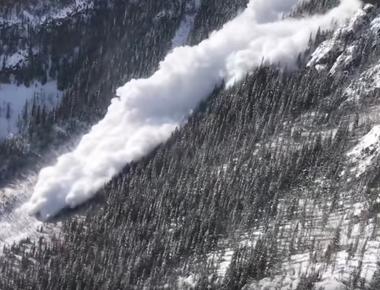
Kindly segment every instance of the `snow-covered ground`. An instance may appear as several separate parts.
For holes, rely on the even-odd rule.
[[[379,106],[375,105],[362,112],[357,111],[361,118],[369,118],[368,124],[372,124],[371,129],[364,132],[362,137],[354,140],[347,151],[344,169],[348,169],[341,173],[342,184],[340,186],[339,195],[334,197],[334,191],[331,181],[322,178],[314,180],[315,188],[311,187],[300,200],[293,218],[287,219],[285,214],[290,204],[285,200],[281,200],[277,210],[279,215],[275,220],[280,221],[278,231],[282,233],[277,240],[279,250],[283,255],[283,260],[273,267],[270,276],[258,281],[251,281],[244,290],[268,289],[295,290],[300,282],[302,276],[320,275],[314,289],[333,290],[347,289],[347,285],[351,285],[352,279],[357,278],[359,285],[368,285],[377,269],[380,255],[380,230],[377,223],[380,218],[380,210],[373,209],[369,204],[366,193],[359,186],[361,175],[376,167],[375,163],[380,158],[380,133]],[[367,91],[371,92],[372,98],[376,98],[372,93],[379,88],[379,66],[376,62],[371,68],[366,68],[362,74],[358,74],[343,93],[358,96],[357,103],[358,107],[363,100],[360,96]],[[210,254],[218,270],[219,279],[224,278],[234,253],[233,241],[225,242],[228,246]],[[196,285],[196,277],[189,275],[186,280],[191,282],[187,286]],[[254,245],[257,238],[265,234],[255,235],[251,233],[250,244]],[[264,227],[270,229],[266,231],[271,233],[272,224],[264,224],[260,232],[265,233]],[[295,191],[295,196],[304,194],[301,188]],[[323,197],[314,198],[310,196],[312,192]],[[242,243],[248,239],[243,235],[239,238]],[[294,244],[294,252],[289,251],[290,244]],[[380,205],[380,197],[375,201]]]
[[[343,106],[353,104],[358,105],[362,102],[364,98],[368,97],[374,101],[377,94],[379,94],[375,92],[380,90],[380,61],[374,65],[370,67],[363,72],[361,74],[359,78],[350,84],[350,85],[344,92],[347,98],[343,104]]]
[[[356,173],[357,178],[368,170],[367,169],[376,161],[380,155],[380,125],[375,125],[368,134],[366,134],[354,148],[348,152],[348,157],[350,157],[355,165],[351,170],[352,172]]]
[[[370,28],[373,32],[378,33],[380,30],[380,16],[376,17],[371,23]]]
[[[0,84],[0,139],[10,137],[18,133],[18,125],[19,117],[21,116],[26,104],[28,103],[30,108],[34,100],[38,104],[44,104],[48,110],[56,106],[64,93],[58,90],[56,81],[50,81],[43,85],[38,82],[34,82],[28,88],[24,85],[8,84]]]
[[[30,196],[31,189],[36,181],[36,176],[30,175],[21,182],[17,182],[17,185],[11,185],[0,189],[0,251],[2,251],[4,245],[12,245],[12,244],[28,237],[32,239],[41,234],[38,231],[42,226],[45,227],[45,225],[34,217],[29,215],[24,211],[19,210],[18,207]]]
[[[368,283],[376,269],[377,259],[380,254],[380,233],[376,229],[376,218],[365,219],[368,212],[365,201],[360,197],[360,193],[347,192],[347,196],[339,196],[338,207],[331,212],[325,209],[331,207],[331,197],[324,200],[311,200],[301,199],[298,207],[300,211],[295,213],[295,218],[291,220],[284,219],[280,229],[285,237],[290,237],[297,230],[294,243],[301,245],[303,250],[299,250],[280,263],[282,273],[259,281],[253,281],[250,289],[295,289],[299,283],[301,275],[306,275],[318,272],[322,273],[321,280],[316,286],[326,290],[335,289],[345,289],[343,282],[347,283],[353,273],[357,272],[360,278]],[[17,118],[26,102],[37,96],[44,102],[52,106],[56,105],[60,95],[55,82],[50,82],[43,86],[37,83],[29,87],[10,85],[2,85],[0,89],[0,137],[16,132]],[[0,245],[12,243],[28,236],[34,237],[39,234],[37,230],[43,223],[13,207],[29,197],[28,193],[35,183],[35,176],[19,185],[0,190],[0,196],[12,201],[12,206],[9,210],[7,204],[0,208],[7,210],[7,214],[0,214]],[[347,154],[348,159],[356,165],[354,173],[361,175],[380,154],[380,125],[375,125]],[[189,35],[191,31],[200,1],[192,0],[188,4],[188,8],[175,36],[172,43],[174,47],[186,44]],[[217,272],[220,278],[224,277],[231,262],[234,252],[230,242],[226,242],[226,247],[209,254],[209,259],[218,265]],[[316,51],[309,65],[321,65],[323,59],[334,49],[341,50],[331,41],[325,41]],[[256,240],[263,235],[263,231],[257,231],[253,233],[241,235],[237,243],[246,245],[253,246]],[[324,261],[327,249],[336,236],[336,231],[340,229],[338,240],[339,250],[330,257],[330,261]],[[180,283],[194,288],[197,280],[191,275],[180,278]],[[340,63],[345,63],[353,53],[355,47],[350,47]],[[279,239],[279,245],[286,251],[289,241]],[[374,30],[380,27],[380,18],[370,24]],[[12,118],[6,119],[6,112],[3,108],[7,108],[9,102]],[[379,72],[373,68],[372,74],[377,83]],[[323,187],[323,180],[316,180],[315,183]],[[333,72],[341,68],[337,61]],[[355,22],[350,22],[349,27],[355,29]],[[363,14],[359,13],[356,19],[362,19]],[[363,84],[368,84],[367,78]],[[312,243],[314,249],[310,251]]]
[[[369,169],[380,155],[380,125],[375,124],[370,131],[357,141],[347,153],[347,168],[353,165],[352,169],[342,172],[341,178],[349,183],[338,196],[334,197],[331,182],[324,178],[314,180],[314,186],[306,192],[304,198],[299,199],[297,209],[290,220],[286,216],[286,212],[292,202],[281,200],[278,209],[278,216],[274,219],[275,223],[263,224],[262,229],[250,234],[241,235],[240,241],[246,245],[246,240],[250,241],[249,246],[254,245],[256,240],[264,235],[264,227],[270,233],[278,225],[277,231],[281,233],[277,238],[278,251],[282,253],[282,261],[273,267],[270,277],[251,282],[244,288],[245,290],[268,289],[295,290],[300,282],[302,276],[309,277],[315,275],[319,276],[314,289],[333,290],[347,289],[355,276],[361,285],[368,285],[377,269],[380,255],[380,231],[377,222],[380,218],[380,211],[372,209],[368,203],[366,194],[356,188],[353,180]],[[231,240],[228,247],[211,254],[219,258],[213,260],[216,265],[220,279],[224,277],[226,273],[234,252]],[[325,192],[324,197],[310,198],[310,192],[318,193],[317,196]],[[304,195],[303,191],[300,189],[295,191],[295,196]],[[380,205],[380,197],[376,200]]]
[[[286,222],[286,218],[279,230],[284,238],[278,240],[279,250],[285,253],[290,246],[289,242],[294,245],[295,253],[283,259],[281,263],[277,265],[272,276],[258,281],[254,281],[245,289],[270,289],[293,290],[298,286],[301,277],[319,273],[320,281],[316,283],[317,289],[332,290],[346,289],[345,285],[349,285],[354,274],[365,284],[371,281],[373,275],[377,268],[377,263],[380,252],[380,236],[376,224],[376,218],[370,218],[366,224],[364,219],[368,213],[368,209],[364,201],[355,202],[352,198],[354,194],[350,192],[346,197],[341,197],[338,208],[326,216],[326,207],[331,206],[331,201],[308,201],[300,212],[296,213],[297,218]],[[329,252],[333,244],[337,248]],[[288,239],[293,236],[292,241]],[[361,198],[357,194],[356,198]]]
[[[18,66],[22,67],[23,65],[27,60],[28,54],[26,50],[20,50],[9,56],[7,55],[0,55],[0,69],[5,69],[14,68]]]
[[[32,239],[42,235],[38,230],[42,227],[50,226],[42,222],[19,208],[29,198],[36,181],[36,177],[33,173],[27,175],[24,181],[0,189],[0,251],[5,244],[10,245],[27,237]],[[18,122],[27,104],[30,111],[34,101],[37,104],[44,104],[48,110],[56,106],[59,102],[62,96],[63,92],[58,90],[56,81],[50,81],[43,85],[38,82],[34,82],[30,86],[11,84],[0,84],[0,139],[10,137],[18,133]],[[186,5],[185,13],[181,23],[172,42],[174,46],[186,45],[190,33],[193,27],[195,17],[200,5],[200,0],[189,0]],[[83,9],[87,9],[92,1],[78,0],[72,4],[56,12],[52,11],[45,15],[41,16],[34,16],[25,11],[23,15],[32,25],[37,25],[53,19],[60,19],[66,17]],[[27,51],[19,51],[13,55],[0,58],[0,62],[7,68],[12,68],[23,63],[27,58]],[[22,20],[15,14],[13,18],[3,19],[0,16],[0,25],[4,20],[9,24],[17,24]]]
[[[347,24],[347,25],[337,30],[332,37],[321,43],[315,50],[312,55],[310,60],[307,65],[309,67],[314,67],[318,70],[323,70],[328,69],[330,74],[333,75],[338,72],[343,72],[348,69],[358,55],[361,39],[354,40],[350,46],[346,47],[346,38],[351,35],[360,35],[362,30],[367,31],[368,29],[367,23],[370,27],[370,31],[374,34],[377,34],[380,26],[380,19],[378,16],[369,23],[368,23],[374,14],[374,6],[370,4],[366,4],[363,8],[359,10],[356,14]],[[335,61],[330,68],[329,62],[332,58]]]

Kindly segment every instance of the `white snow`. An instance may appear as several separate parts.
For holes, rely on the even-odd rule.
[[[0,55],[0,70],[1,68],[6,69],[10,69],[14,68],[18,66],[23,66],[23,64],[27,62],[27,57],[28,55],[26,50],[20,50],[9,56],[4,54],[2,55]]]
[[[235,252],[231,249],[227,249],[221,259],[218,266],[217,273],[219,277],[223,277],[225,276],[227,271],[231,264],[234,253]]]
[[[321,290],[343,290],[347,289],[345,285],[341,282],[332,277],[329,277],[322,281],[315,284],[315,288]]]
[[[380,125],[375,125],[370,131],[369,133],[362,137],[358,144],[351,150],[346,154],[352,160],[355,165],[351,171],[356,173],[357,178],[364,173],[370,167],[374,161],[376,161],[380,154]]]
[[[62,96],[62,92],[57,89],[57,81],[50,81],[43,85],[38,82],[34,82],[28,88],[24,85],[8,84],[0,84],[0,139],[13,136],[13,135],[18,133],[18,120],[27,102],[31,103],[35,98],[36,104],[45,104],[48,109],[56,106]]]
[[[374,96],[375,90],[380,89],[380,62],[378,62],[361,73],[360,77],[348,86],[344,93],[347,97],[343,105],[351,103],[359,104],[360,100],[368,96]]]
[[[302,275],[309,276],[318,273],[321,280],[317,282],[315,286],[324,287],[321,289],[340,289],[344,284],[348,284],[353,274],[358,274],[366,285],[370,282],[377,267],[380,251],[380,235],[375,218],[368,218],[368,205],[363,194],[354,190],[344,193],[339,198],[338,202],[339,206],[330,213],[326,213],[331,205],[331,198],[312,200],[303,200],[299,205],[299,211],[294,213],[295,217],[288,221],[284,220],[284,224],[279,229],[282,233],[277,241],[278,249],[282,251],[285,258],[275,267],[274,275],[261,280],[251,282],[246,289],[282,289],[295,290]],[[332,242],[338,229],[340,234],[337,248],[330,254],[327,261],[325,254],[328,247]],[[289,243],[305,245],[300,248],[294,247],[295,253],[290,256],[286,255]],[[322,183],[317,190],[321,190]],[[282,210],[285,206],[279,206]],[[293,239],[289,239],[296,233]],[[267,224],[261,226],[267,227]]]
[[[345,37],[351,33],[358,34],[360,30],[364,28],[368,15],[373,7],[374,6],[369,4],[358,10],[347,25],[337,30],[333,35],[333,37],[326,40],[319,45],[312,54],[307,66],[310,67],[314,66],[317,70],[326,69],[326,63],[332,58],[336,60],[330,69],[329,73],[333,75],[338,72],[343,72],[353,61],[361,41],[356,41],[349,47],[345,47]],[[372,25],[373,27],[377,26],[376,21]]]
[[[196,278],[192,275],[190,275],[186,277],[179,277],[178,280],[178,285],[179,289],[195,289],[197,284],[196,283]]]
[[[352,63],[355,52],[357,50],[357,46],[355,44],[346,48],[342,54],[338,57],[333,65],[330,70],[330,74],[333,75],[340,71],[344,70],[347,67]]]
[[[332,53],[334,45],[336,40],[335,41],[336,36],[334,35],[335,37],[328,39],[323,42],[316,48],[312,54],[307,66],[308,67],[319,65],[321,65],[320,62],[325,59]]]
[[[368,241],[366,245],[365,251],[362,258],[363,265],[362,267],[361,276],[367,281],[371,281],[372,278],[377,269],[378,258],[380,253],[380,241]]]
[[[30,216],[25,212],[20,211],[20,212],[15,211],[16,204],[20,201],[22,201],[27,198],[27,195],[36,180],[36,176],[31,175],[23,182],[19,182],[17,186],[12,186],[0,189],[0,197],[1,195],[0,207],[2,211],[0,215],[0,250],[1,252],[4,245],[10,245],[27,237],[33,238],[37,233],[37,229],[43,225],[43,223],[35,218]]]
[[[30,190],[35,184],[37,177],[35,174],[30,173],[21,180],[17,180],[12,184],[0,189],[0,256],[2,253],[4,246],[11,246],[15,243],[17,243],[27,238],[35,242],[39,237],[43,237],[45,239],[50,239],[53,235],[53,233],[59,236],[60,228],[62,224],[59,220],[55,223],[46,224],[32,216],[28,215],[28,212],[18,210],[18,206],[30,197]],[[39,230],[43,228],[42,232]]]
[[[380,16],[377,17],[372,21],[370,25],[370,28],[374,33],[378,33],[380,30]]]
[[[353,206],[353,212],[352,212],[354,216],[360,216],[360,215],[363,211],[364,210],[364,206],[363,203],[355,203]]]

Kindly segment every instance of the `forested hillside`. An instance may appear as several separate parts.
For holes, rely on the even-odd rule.
[[[34,82],[45,83],[50,80],[55,80],[59,89],[64,92],[58,106],[49,111],[45,103],[38,102],[38,97],[32,97],[23,109],[18,125],[22,134],[12,139],[1,143],[0,158],[9,165],[1,168],[0,179],[7,180],[20,166],[24,166],[36,161],[34,157],[52,145],[57,146],[71,139],[73,134],[79,134],[94,122],[103,116],[116,88],[129,79],[146,76],[152,73],[170,48],[171,41],[182,17],[185,1],[159,2],[109,1],[108,5],[104,5],[104,1],[97,1],[89,9],[75,13],[66,18],[39,24],[34,22],[29,23],[21,17],[22,23],[5,22],[0,31],[4,52],[0,52],[4,61],[21,51],[26,51],[25,61],[10,67],[4,67],[0,72],[3,84],[12,83],[28,86]],[[24,6],[18,7],[16,2],[13,9],[21,12]],[[4,103],[4,112],[11,105]],[[209,25],[208,32],[217,27]],[[65,39],[61,40],[63,34]]]
[[[56,233],[42,229],[40,239],[25,239],[11,246],[5,246],[0,257],[0,289],[298,289],[379,289],[380,270],[377,266],[380,252],[378,171],[380,154],[379,104],[380,42],[380,12],[375,6],[367,5],[346,26],[334,33],[320,31],[306,52],[298,57],[298,70],[289,70],[263,64],[232,87],[220,86],[195,111],[186,123],[173,134],[169,140],[141,160],[130,164],[99,192],[96,199],[75,210],[67,210],[49,223],[62,221],[62,225]],[[25,84],[32,79],[42,81],[49,74],[64,92],[60,105],[49,112],[37,103],[25,108],[20,136],[3,142],[0,146],[0,160],[10,166],[3,166],[1,176],[4,182],[34,161],[46,162],[42,152],[59,146],[73,138],[103,116],[116,87],[130,79],[149,75],[168,51],[183,14],[185,1],[110,1],[109,5],[92,7],[90,12],[76,14],[50,28],[37,28],[34,39],[39,39],[43,53],[36,57],[37,65],[15,69],[19,81]],[[247,2],[203,0],[187,42],[195,44],[233,17]],[[313,0],[299,6],[294,12],[295,16],[326,11],[338,2]],[[64,32],[74,38],[63,45],[59,38]],[[47,65],[46,55],[51,55],[60,65]],[[3,82],[8,82],[9,71],[2,69]]]
[[[0,71],[2,83],[15,83],[27,86],[36,82],[44,84],[48,81],[56,81],[58,89],[63,92],[58,105],[52,109],[47,106],[46,102],[40,102],[38,93],[33,93],[19,116],[14,116],[18,121],[20,135],[0,143],[1,148],[0,153],[1,159],[9,166],[0,168],[0,180],[6,180],[20,167],[36,162],[35,157],[49,148],[59,146],[63,143],[73,139],[73,135],[79,134],[104,115],[116,88],[131,78],[137,78],[147,76],[153,72],[170,48],[172,39],[185,12],[185,5],[193,0],[181,1],[166,2],[108,1],[107,5],[102,1],[90,1],[81,3],[79,11],[75,11],[64,18],[52,19],[41,24],[35,21],[30,23],[21,17],[21,23],[5,21],[0,30],[4,51],[0,52],[5,64],[7,59],[23,51],[27,52],[24,60],[12,66],[5,66]],[[227,3],[215,3],[208,1],[203,4],[202,11],[212,8],[215,13],[197,15],[193,32],[189,37],[200,40],[231,18],[246,4],[242,1],[232,7]],[[21,1],[10,4],[11,10],[5,3],[3,8],[8,18],[14,17],[14,10],[19,12],[27,5]],[[0,104],[6,114],[9,103]],[[39,8],[51,9],[49,3]],[[26,6],[32,9],[37,9],[33,5]],[[206,18],[211,23],[203,24]],[[65,35],[63,43],[61,35]]]

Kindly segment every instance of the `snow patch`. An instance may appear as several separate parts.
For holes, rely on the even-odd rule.
[[[178,285],[179,289],[195,289],[197,284],[196,282],[196,278],[192,275],[190,275],[186,277],[179,277],[178,280]]]
[[[347,97],[347,98],[342,105],[343,106],[346,104],[354,103],[358,104],[360,100],[368,96],[373,97],[375,96],[375,91],[380,89],[380,63],[378,63],[363,72],[358,79],[351,83],[347,88],[344,93]]]
[[[0,139],[10,137],[18,133],[18,120],[26,104],[35,100],[37,104],[45,104],[47,109],[54,107],[57,105],[63,93],[57,89],[57,81],[50,81],[43,85],[38,82],[33,82],[30,86],[11,84],[0,84]]]
[[[360,142],[351,150],[346,154],[352,160],[355,165],[351,170],[351,172],[355,172],[357,177],[361,176],[377,159],[380,155],[380,125],[375,125],[368,134],[361,138]]]
[[[217,273],[218,277],[223,277],[226,275],[227,271],[231,264],[234,253],[235,252],[231,249],[229,249],[225,251],[225,252],[221,259],[221,260],[218,266]]]
[[[11,55],[4,55],[6,54],[0,55],[0,67],[2,67],[4,69],[12,69],[19,66],[19,67],[24,65],[27,61],[28,54],[26,50],[20,50],[15,53]]]
[[[373,33],[378,33],[380,30],[380,16],[377,17],[372,21],[370,25],[370,29],[371,29]]]
[[[315,288],[317,289],[324,290],[343,290],[347,289],[345,285],[341,282],[332,277],[330,277],[328,278],[315,284]]]
[[[330,39],[326,40],[319,45],[312,54],[307,66],[308,67],[314,66],[321,65],[320,63],[327,59],[333,51],[334,45],[336,45],[336,40],[333,38],[337,37],[334,34],[334,37]]]

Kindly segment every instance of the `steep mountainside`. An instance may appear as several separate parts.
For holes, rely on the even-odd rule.
[[[236,15],[237,9],[244,6],[243,2],[228,9],[230,3],[203,2],[202,11],[210,6],[216,13],[207,15],[210,23],[202,26],[202,32],[198,32],[205,15],[198,14],[198,0],[157,1],[153,2],[119,1],[54,1],[54,6],[48,1],[37,1],[39,5],[21,1],[5,3],[2,7],[4,13],[3,22],[0,26],[0,57],[4,66],[0,70],[0,156],[3,164],[0,169],[0,181],[9,179],[19,168],[39,160],[36,156],[71,140],[104,115],[116,88],[130,79],[147,76],[157,68],[159,62],[173,45],[182,45],[189,37],[201,40],[224,22]],[[1,139],[10,135],[15,137],[3,141]],[[190,34],[190,26],[194,26],[194,32]]]
[[[298,57],[298,70],[283,70],[263,64],[231,88],[217,87],[207,101],[201,104],[186,123],[168,141],[142,160],[129,165],[98,193],[98,198],[76,210],[68,211],[44,227],[51,228],[57,220],[62,222],[60,230],[54,233],[41,229],[39,239],[24,239],[19,243],[4,247],[0,262],[0,289],[322,289],[380,289],[380,233],[378,225],[380,210],[379,172],[380,164],[380,9],[368,3],[345,26],[333,33],[320,31],[307,52]],[[164,54],[180,41],[196,43],[237,13],[246,1],[205,1],[187,1],[112,1],[104,7],[96,3],[66,14],[64,18],[39,16],[50,21],[35,22],[37,35],[49,35],[48,55],[62,33],[61,29],[68,29],[73,37],[72,46],[68,50],[80,57],[70,65],[57,66],[54,80],[63,92],[59,105],[50,111],[37,105],[29,109],[22,125],[20,137],[6,141],[0,146],[0,157],[11,166],[3,166],[4,179],[15,174],[20,166],[14,167],[19,157],[44,162],[45,158],[32,156],[31,152],[41,152],[71,138],[103,115],[115,88],[130,78],[145,76],[153,71]],[[325,11],[338,2],[311,0],[299,6],[294,15]],[[19,81],[26,86],[32,79],[44,84],[49,82],[34,74]],[[41,75],[55,70],[47,64]],[[59,53],[59,62],[67,61],[65,53]],[[41,15],[56,15],[41,8]],[[78,19],[83,19],[83,26],[74,25]],[[16,71],[21,73],[25,67],[17,67]],[[17,79],[4,81],[14,84]],[[4,75],[10,72],[3,68]]]

